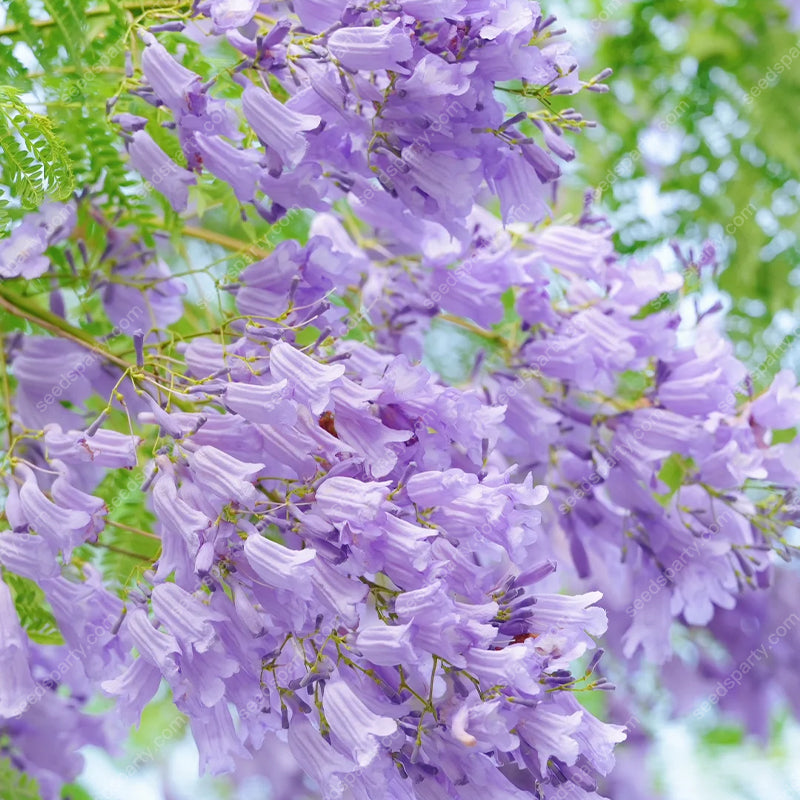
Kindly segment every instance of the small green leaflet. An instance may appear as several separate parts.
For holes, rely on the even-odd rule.
[[[684,457],[679,454],[671,454],[664,462],[658,474],[658,478],[668,487],[669,491],[665,494],[655,494],[654,497],[661,505],[666,507],[676,493],[686,482],[686,478],[693,470],[695,465],[693,459]]]
[[[37,782],[26,775],[17,771],[12,765],[8,759],[0,759],[0,800],[41,800]]]
[[[11,573],[5,572],[3,579],[9,588],[22,626],[31,640],[39,644],[60,645],[64,644],[64,640],[61,634],[51,608],[45,597],[44,593],[33,581]]]

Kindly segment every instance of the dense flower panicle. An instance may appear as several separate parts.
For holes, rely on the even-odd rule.
[[[569,598],[540,593],[534,580],[515,586],[515,559],[536,554],[538,527],[531,510],[542,503],[547,492],[498,473],[481,474],[481,445],[502,415],[478,430],[456,427],[458,403],[470,402],[470,394],[439,387],[422,367],[360,349],[346,362],[327,364],[284,343],[270,345],[245,337],[230,351],[267,360],[267,368],[248,374],[242,388],[263,386],[274,405],[292,407],[277,431],[272,420],[255,421],[219,404],[220,396],[208,381],[194,395],[208,421],[186,436],[178,423],[160,428],[174,431],[174,449],[158,457],[151,489],[165,547],[142,597],[132,598],[112,637],[114,658],[106,664],[105,690],[119,697],[126,715],[134,714],[152,697],[160,676],[169,683],[178,706],[189,716],[205,770],[224,771],[263,743],[266,732],[288,728],[290,749],[327,793],[368,792],[402,768],[418,786],[460,797],[458,786],[477,784],[499,753],[519,749],[518,770],[525,771],[529,754],[551,746],[534,732],[547,723],[531,724],[529,738],[508,733],[528,715],[561,718],[561,703],[544,691],[552,670],[562,674],[605,625],[594,594],[576,601],[585,612],[575,613]],[[191,344],[195,377],[233,372],[229,354],[204,350],[201,342]],[[475,738],[486,752],[473,782],[467,762],[449,775],[438,768],[439,755],[452,759]],[[573,762],[581,750],[571,726],[556,748],[539,756]],[[52,429],[52,446],[78,467],[82,457],[70,447],[74,435]],[[446,473],[418,471],[427,448],[450,457]],[[379,448],[367,447],[356,431],[361,423],[388,434]],[[241,729],[237,734],[223,700],[237,708]],[[260,463],[241,460],[242,441],[250,454],[264,453]],[[529,779],[545,788],[554,778],[540,771]],[[321,700],[318,715],[309,715],[308,694]],[[431,434],[421,437],[422,427],[447,433],[450,444]],[[307,453],[312,460],[300,470],[293,451]],[[133,661],[117,657],[134,646],[140,655]],[[456,494],[440,483],[441,476],[464,491]],[[283,451],[274,449],[277,432],[287,441]]]
[[[370,305],[365,315],[376,325],[376,340],[389,351],[408,348],[410,330],[421,343],[436,308],[471,319],[485,329],[500,319],[491,302],[510,286],[518,287],[517,311],[531,329],[509,367],[496,371],[487,388],[507,409],[501,430],[499,449],[510,462],[521,464],[552,490],[546,508],[547,525],[565,538],[578,575],[605,590],[609,602],[633,621],[624,643],[630,655],[641,645],[652,659],[663,660],[670,655],[669,628],[675,617],[691,625],[709,623],[715,607],[730,608],[751,576],[769,570],[767,553],[780,529],[765,537],[762,520],[748,521],[757,511],[740,487],[751,481],[783,492],[797,480],[795,445],[769,445],[769,429],[788,427],[796,420],[793,378],[782,372],[773,387],[750,403],[737,398],[747,384],[747,370],[733,355],[710,315],[699,320],[692,344],[683,345],[680,314],[669,309],[666,293],[682,287],[680,275],[665,273],[655,260],[623,264],[615,258],[606,229],[550,227],[512,248],[509,233],[492,228],[499,223],[476,214],[476,233],[470,257],[453,270],[446,265],[464,251],[451,247],[436,257],[394,256],[391,267],[336,232],[334,251],[357,253],[355,261],[366,274],[365,295],[372,275],[390,270],[380,287],[405,285],[402,293],[382,295],[381,300],[401,321],[402,339],[392,335],[394,320]],[[608,400],[625,380],[637,373],[642,376],[636,399],[623,409]],[[665,482],[662,470],[674,464],[684,485],[676,489]],[[640,600],[652,581],[659,587],[658,598]],[[329,237],[335,230],[323,217],[314,224]],[[531,452],[529,442],[536,440],[551,451]],[[631,514],[642,523],[632,528]],[[397,253],[408,253],[399,241]]]
[[[78,747],[105,743],[117,720],[133,724],[164,682],[191,726],[203,772],[271,773],[275,797],[555,800],[596,798],[625,729],[593,718],[576,700],[572,690],[614,688],[598,670],[597,638],[605,634],[616,659],[667,662],[673,625],[710,630],[726,656],[720,661],[699,641],[697,676],[674,658],[662,672],[687,708],[773,625],[791,639],[789,573],[778,573],[778,603],[762,592],[773,578],[772,552],[789,557],[783,530],[798,520],[786,494],[800,478],[797,444],[773,433],[798,424],[800,389],[787,371],[762,391],[719,331],[713,308],[685,315],[673,302],[702,268],[691,264],[682,277],[653,259],[624,261],[615,253],[609,228],[587,210],[576,225],[547,224],[549,190],[574,152],[549,113],[516,112],[503,102],[510,94],[543,101],[581,89],[576,62],[536,3],[519,0],[410,0],[369,6],[333,1],[202,0],[177,28],[196,44],[229,43],[243,58],[224,93],[180,62],[151,31],[142,33],[141,85],[133,91],[176,133],[176,156],[162,150],[138,100],[116,115],[133,167],[181,213],[201,172],[209,172],[271,223],[296,208],[316,211],[305,245],[289,239],[225,280],[237,310],[211,337],[179,329],[189,290],[133,226],[118,228],[85,202],[106,243],[86,288],[108,327],[94,345],[84,337],[10,336],[3,343],[15,385],[12,452],[3,476],[6,528],[0,533],[0,754],[35,775],[47,800],[79,771]],[[0,277],[29,279],[56,272],[45,250],[71,236],[82,249],[81,204],[47,204],[23,220],[0,246]],[[106,546],[107,522],[131,534],[158,538],[159,554],[122,587],[110,587],[87,553]],[[733,692],[720,704],[763,733],[772,689],[798,704],[789,646],[782,645],[760,664],[759,710]],[[426,350],[447,325],[464,328],[482,345],[468,374],[453,386],[421,364]],[[45,596],[63,644],[39,644],[29,634],[14,592],[19,580],[34,581]],[[105,479],[134,472],[130,494],[153,515],[152,530],[138,530],[105,500]],[[84,706],[100,688],[120,714],[88,717]],[[53,315],[67,323],[76,313],[59,288],[50,296]],[[130,337],[129,362],[105,347],[119,335]],[[58,728],[58,758],[46,756],[50,718]],[[558,124],[577,131],[584,124],[575,111],[564,110]],[[622,723],[636,699],[630,692],[613,712]],[[497,199],[501,219],[482,206]]]
[[[526,96],[545,98],[548,93],[571,94],[583,87],[567,45],[558,45],[536,3],[410,3],[376,9],[358,8],[345,3],[298,2],[292,15],[282,5],[273,10],[277,20],[271,29],[259,30],[256,24],[240,27],[257,12],[257,2],[206,2],[196,8],[214,22],[211,34],[198,23],[193,35],[210,40],[222,35],[248,59],[236,78],[243,86],[241,102],[247,124],[264,146],[262,161],[256,151],[236,148],[242,137],[227,102],[213,96],[212,85],[181,65],[150,33],[144,34],[143,86],[134,93],[151,103],[171,110],[188,168],[196,173],[206,169],[230,184],[241,202],[253,202],[257,211],[271,221],[296,205],[320,209],[346,192],[372,197],[387,191],[416,215],[436,220],[462,239],[467,233],[463,223],[479,194],[487,189],[500,197],[504,218],[539,222],[548,215],[544,184],[557,178],[560,170],[551,156],[517,127],[528,115],[511,116],[495,90],[501,82],[524,81]],[[189,178],[137,125],[129,145],[135,167],[178,209],[185,208]],[[559,160],[574,156],[554,123],[537,120],[544,146]],[[308,167],[323,165],[328,184],[319,195],[312,191]],[[564,122],[575,131],[583,122],[572,110]],[[117,120],[131,130],[128,111]],[[307,190],[298,192],[298,179]]]
[[[118,700],[125,719],[135,719],[165,679],[192,726],[205,771],[226,772],[288,728],[289,750],[331,797],[391,786],[397,796],[472,796],[491,770],[506,796],[592,797],[623,729],[592,720],[561,690],[576,681],[569,668],[606,628],[597,590],[572,597],[554,594],[551,555],[574,565],[573,587],[603,590],[620,650],[664,659],[672,620],[703,626],[736,603],[746,583],[765,585],[770,542],[750,520],[757,511],[740,487],[745,481],[785,481],[795,468],[785,445],[769,446],[769,428],[792,420],[794,388],[785,374],[757,400],[733,402],[746,373],[707,321],[689,346],[678,346],[679,320],[669,309],[640,318],[639,311],[659,298],[655,262],[619,264],[603,231],[547,229],[540,235],[505,231],[490,217],[476,210],[471,244],[450,241],[429,224],[415,271],[411,231],[387,239],[391,259],[349,237],[334,216],[320,216],[305,247],[288,242],[244,271],[232,289],[246,321],[227,345],[196,338],[182,348],[189,372],[173,394],[193,404],[190,412],[168,409],[150,392],[139,402],[138,422],[175,442],[155,457],[148,489],[163,547],[157,563],[125,611],[84,573],[81,584],[61,576],[57,558],[103,533],[103,503],[90,494],[105,470],[132,467],[137,440],[102,427],[86,434],[71,420],[48,424],[30,454],[59,476],[47,478],[21,463],[8,488],[7,514],[14,532],[0,542],[0,556],[11,571],[40,581],[68,643],[78,646],[90,620],[70,619],[71,606],[93,606],[113,621],[80,668]],[[475,376],[476,388],[449,388],[395,350],[401,342],[423,343],[433,315],[445,310],[487,328],[499,319],[491,304],[475,304],[459,281],[497,300],[511,286],[528,331],[507,365]],[[350,341],[298,348],[290,330],[308,324],[345,328],[347,321],[326,299],[331,291],[348,292],[356,268],[368,283],[386,268],[409,280],[402,310],[414,337],[398,339],[393,318],[375,310],[397,308],[392,294],[365,311],[376,347]],[[641,399],[621,408],[608,400],[626,374],[644,374]],[[33,385],[25,358],[18,354],[20,389]],[[12,537],[34,539],[37,558],[23,553]],[[678,488],[663,468],[671,459],[682,472]],[[550,297],[558,274],[558,301]]]

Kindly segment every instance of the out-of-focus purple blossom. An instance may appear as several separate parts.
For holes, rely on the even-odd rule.
[[[0,240],[0,279],[6,279],[20,276],[28,280],[36,279],[48,270],[50,261],[44,254],[49,246],[65,240],[73,229],[76,219],[76,211],[74,203],[45,203],[36,212],[28,214],[7,238]]]
[[[186,208],[188,201],[188,186],[196,184],[196,179],[192,173],[175,163],[152,138],[145,130],[133,132],[128,148],[132,164],[150,185],[165,196],[174,210],[181,211]]]

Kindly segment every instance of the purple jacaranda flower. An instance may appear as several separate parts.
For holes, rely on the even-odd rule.
[[[292,477],[307,479],[315,474],[317,467],[315,455],[332,458],[342,450],[340,443],[319,427],[318,420],[312,418],[307,410],[304,414],[299,414],[297,423],[294,428],[278,425],[259,425],[259,432],[264,453],[275,463],[277,472]],[[322,435],[315,439],[314,435],[318,430]]]
[[[328,29],[341,19],[343,13],[348,4],[348,0],[296,0],[294,6],[295,11],[305,28],[315,33]]]
[[[12,718],[22,714],[28,705],[28,698],[35,687],[28,664],[28,651],[27,638],[20,625],[10,590],[4,581],[0,578],[0,718]]]
[[[7,238],[0,240],[0,279],[20,276],[29,280],[39,277],[49,268],[50,261],[44,254],[48,247],[65,239],[75,225],[76,211],[75,204],[45,203],[36,212],[28,214]]]
[[[176,639],[186,654],[193,650],[199,653],[204,653],[211,647],[217,636],[212,621],[225,621],[225,616],[213,611],[196,598],[174,583],[161,583],[154,588],[152,594],[152,607],[155,615]]]
[[[153,484],[152,492],[154,509],[167,536],[177,537],[183,540],[191,552],[195,553],[199,545],[199,539],[198,534],[210,526],[210,520],[202,513],[188,504],[178,493],[173,477],[169,474],[168,470],[162,469],[157,476]]]
[[[519,738],[509,731],[507,721],[502,717],[499,700],[485,702],[474,695],[470,695],[451,716],[448,726],[451,734],[459,744],[481,751],[496,749],[512,753],[519,745]]]
[[[324,481],[316,491],[316,509],[334,524],[352,523],[362,524],[376,519],[380,511],[386,511],[397,507],[385,502],[390,492],[390,482],[365,482],[344,476],[333,476]]]
[[[413,55],[413,45],[399,28],[400,20],[394,20],[391,24],[368,27],[341,27],[328,36],[328,48],[331,54],[347,69],[352,71],[369,70],[397,69]]]
[[[605,261],[613,254],[613,245],[607,233],[590,231],[574,227],[559,225],[552,225],[537,233],[534,240],[536,250],[541,252],[548,264],[560,270],[566,270],[575,275],[590,278],[603,278],[605,274]],[[670,282],[667,291],[674,289],[676,285]]]
[[[54,458],[70,463],[92,462],[98,466],[110,468],[130,468],[136,465],[136,449],[140,441],[137,437],[106,429],[100,429],[92,436],[87,436],[84,432],[74,430],[63,432],[58,424],[53,423],[44,427],[44,439],[49,458]]]
[[[138,419],[142,424],[153,425],[158,425],[163,435],[167,435],[180,440],[192,433],[196,433],[205,423],[207,417],[198,413],[172,411],[168,412],[152,397],[144,392],[143,400],[151,410],[138,413]]]
[[[630,625],[622,637],[623,653],[628,659],[641,647],[646,658],[656,663],[664,663],[672,654],[669,635],[672,622],[671,599],[669,592],[659,592],[651,596],[647,595],[650,599],[640,609],[636,610]],[[637,598],[642,596],[654,578],[655,570],[648,574],[638,569],[632,594]]]
[[[256,200],[256,209],[263,218],[273,224],[279,220],[287,218],[288,211],[293,208],[305,208],[316,211],[323,211],[329,209],[329,203],[324,200],[326,186],[320,179],[322,175],[321,163],[311,163],[307,160],[288,174],[276,175],[274,167],[270,173],[262,172],[259,181],[259,187],[271,202],[268,208],[261,200]]]
[[[223,700],[226,690],[226,679],[236,674],[241,668],[240,661],[227,655],[222,645],[217,645],[197,655],[181,658],[180,681],[173,681],[173,687],[181,692],[191,693],[205,708],[211,708],[217,705]],[[228,615],[220,615],[222,619],[229,621]],[[189,645],[187,640],[186,651],[187,655]]]
[[[530,621],[530,631],[540,634],[535,643],[535,649],[540,653],[556,659],[563,658],[568,661],[582,654],[588,648],[594,648],[594,637],[601,635],[607,628],[607,618],[605,610],[595,605],[602,597],[602,593],[595,591],[580,595],[570,596],[536,593],[536,604],[532,609]]]
[[[308,580],[312,573],[310,564],[318,555],[312,547],[296,551],[274,542],[259,534],[253,534],[246,539],[244,551],[248,562],[259,577],[268,586],[273,588],[292,589],[308,597],[311,589]]]
[[[246,267],[241,274],[242,287],[237,289],[237,306],[242,314],[260,318],[277,318],[286,311],[290,303],[289,297],[294,284],[294,296],[303,291],[303,283],[297,284],[298,277],[303,276],[308,252],[291,239],[279,243],[269,256]]]
[[[200,76],[179,64],[157,40],[151,33],[145,31],[140,34],[146,46],[141,58],[143,72],[158,99],[162,101],[179,118],[182,113],[201,114],[205,109],[205,97]]]
[[[202,166],[218,178],[232,187],[239,202],[245,203],[253,201],[262,169],[262,154],[254,150],[239,150],[218,136],[207,136],[201,133],[196,133],[195,140],[202,157]]]
[[[765,428],[774,430],[791,428],[797,426],[800,421],[800,393],[794,373],[788,369],[779,371],[768,389],[752,403],[751,412],[753,419]]]
[[[375,478],[382,478],[391,472],[397,462],[397,450],[399,443],[408,441],[412,436],[412,431],[397,430],[384,425],[376,414],[370,414],[370,403],[363,398],[355,397],[349,392],[346,386],[337,386],[332,389],[331,393],[335,403],[335,412],[337,436],[342,442],[353,447],[354,451],[363,456],[369,475]]]
[[[288,344],[282,342],[275,345],[270,351],[270,373],[278,380],[287,380],[297,401],[308,406],[314,414],[321,414],[329,403],[331,387],[345,372],[345,366],[340,363],[328,365],[321,364]]]
[[[366,767],[377,757],[379,750],[378,738],[388,737],[397,730],[396,720],[375,714],[365,705],[349,684],[342,680],[337,680],[326,683],[323,705],[326,716],[331,726],[331,732],[336,743],[340,747],[361,767]]]
[[[21,717],[4,721],[4,732],[15,767],[36,782],[37,796],[45,800],[57,800],[61,796],[64,785],[73,782],[84,767],[84,760],[79,751],[86,745],[105,748],[120,731],[110,718],[86,713],[86,685],[81,680],[77,669],[72,669],[65,681],[66,691],[58,694],[46,678],[37,684],[31,696],[31,704]],[[64,654],[53,648],[35,646],[31,648],[32,669],[44,677],[58,671],[64,661]]]
[[[470,87],[470,77],[475,71],[478,65],[474,63],[448,63],[439,56],[429,53],[424,56],[417,62],[412,73],[408,78],[401,80],[398,84],[404,100],[428,103],[431,97],[442,95],[459,96],[465,94]]]
[[[484,608],[472,609],[467,605],[457,606],[454,600],[448,596],[447,586],[438,580],[430,580],[423,587],[404,592],[395,598],[395,610],[399,624],[413,623],[411,641],[416,651],[436,652],[462,668],[465,664],[464,652],[474,647],[481,648],[489,647],[496,639],[497,630],[490,622],[497,607],[490,603]],[[487,620],[481,623],[480,618]]]
[[[184,211],[188,202],[188,186],[196,184],[196,178],[192,173],[175,163],[161,148],[146,131],[138,131],[132,134],[128,149],[133,167],[138,170],[146,181],[165,196],[175,211]]]
[[[321,786],[325,787],[326,795],[333,800],[338,800],[343,797],[346,786],[341,777],[355,770],[357,764],[335,750],[310,723],[303,714],[295,713],[292,717],[289,727],[289,746],[297,762],[301,764],[306,772]]]
[[[568,161],[572,160],[575,156],[575,150],[567,143],[561,130],[541,122],[538,126],[542,132],[545,143],[552,152],[563,160]]]
[[[18,575],[37,581],[60,574],[60,568],[45,537],[26,533],[12,533],[7,531],[0,534],[0,562],[4,567]]]
[[[125,132],[130,133],[144,129],[149,121],[148,118],[125,112],[116,115],[111,118],[111,121],[120,125]]]
[[[605,723],[588,713],[583,709],[578,701],[567,693],[562,693],[566,695],[560,698],[562,707],[566,710],[580,711],[582,715],[581,725],[576,731],[574,735],[580,746],[581,754],[590,763],[592,768],[602,775],[608,775],[614,767],[614,746],[627,738],[625,726]]]
[[[207,0],[199,6],[205,14],[211,17],[217,29],[222,30],[228,30],[241,27],[251,21],[259,6],[261,0]]]
[[[688,455],[692,443],[697,444],[702,434],[698,422],[675,413],[658,409],[638,409],[625,419],[616,431],[618,438],[626,443],[635,447],[634,452],[640,453],[649,449],[655,453],[682,453]]]
[[[322,122],[320,117],[296,112],[276,99],[266,90],[247,83],[242,96],[242,106],[246,117],[261,141],[267,147],[270,160],[270,171],[277,176],[283,167],[292,168],[297,166],[302,159],[308,147],[306,133],[318,130]]]
[[[433,569],[432,562],[433,556],[428,538],[437,535],[429,528],[416,525],[411,522],[388,514],[377,526],[368,526],[359,534],[360,544],[367,571],[380,571],[390,577],[395,584],[411,589],[425,585],[432,574]]]
[[[102,689],[109,694],[117,698],[117,706],[125,722],[131,724],[140,719],[142,711],[155,694],[161,684],[162,676],[161,671],[146,658],[137,658],[125,670],[115,677],[105,680],[101,684]]]
[[[115,666],[120,662],[121,649],[112,632],[122,619],[123,605],[120,599],[103,585],[101,573],[89,565],[83,566],[80,582],[63,576],[42,580],[40,584],[51,607],[60,631],[68,647],[80,654],[82,671],[93,680],[107,676],[109,666]]]
[[[440,18],[448,18],[455,19],[457,16],[467,5],[468,0],[399,0],[399,4],[404,12],[422,20],[426,20]]]
[[[363,602],[368,593],[367,587],[360,581],[355,578],[343,574],[327,563],[324,559],[319,558],[314,561],[314,568],[312,577],[315,594],[323,604],[329,608],[331,612],[340,618],[344,624],[355,627],[363,610]]]
[[[514,692],[522,696],[531,697],[537,696],[542,690],[538,680],[538,674],[542,661],[531,640],[517,644],[513,644],[498,650],[485,650],[475,647],[470,649],[465,660],[469,672],[488,685],[501,685],[513,687]]]
[[[123,624],[125,630],[142,657],[160,670],[164,676],[173,676],[177,670],[176,658],[181,651],[176,639],[172,634],[155,628],[148,618],[146,611],[140,607],[128,611]]]
[[[31,530],[43,536],[55,553],[61,550],[68,556],[72,549],[82,543],[93,522],[92,517],[85,511],[62,508],[51,501],[40,489],[35,474],[26,465],[19,465],[18,472],[24,479],[19,491],[20,506],[26,521]]]
[[[698,472],[700,478],[705,482],[719,489],[734,489],[742,485],[749,479],[760,480],[766,478],[768,473],[763,464],[762,452],[758,449],[754,452],[748,449],[743,449],[739,442],[731,440],[723,445],[719,445],[715,452],[700,462]]]
[[[417,209],[447,226],[449,221],[448,214],[457,220],[469,213],[473,204],[472,197],[481,181],[480,160],[473,158],[461,158],[445,153],[435,151],[423,145],[413,145],[403,149],[401,160],[390,159],[390,168],[397,174],[390,179],[392,186],[412,209]]]
[[[549,213],[549,209],[543,198],[542,184],[536,170],[526,161],[521,162],[507,154],[495,161],[491,182],[500,200],[502,213],[504,222],[520,221],[538,225]]]
[[[376,619],[372,624],[363,624],[355,641],[356,648],[372,663],[385,666],[393,666],[414,661],[416,657],[411,641],[411,631],[412,621],[401,625],[388,625]]]
[[[498,284],[487,287],[481,277],[463,269],[450,270],[441,266],[433,271],[434,285],[447,286],[448,290],[438,303],[446,312],[472,320],[482,327],[488,329],[502,319],[504,311],[501,298],[502,292]]]
[[[559,713],[558,711],[539,708],[536,712],[518,723],[519,735],[537,751],[541,771],[545,773],[548,759],[553,756],[568,764],[574,764],[581,750],[575,736],[581,724],[583,712],[577,711],[570,714]]]
[[[258,605],[250,596],[246,588],[240,584],[236,584],[233,588],[234,605],[237,618],[254,636],[260,636],[265,632],[266,620]]]
[[[114,228],[107,231],[107,247],[104,253],[104,262],[110,265],[108,272],[96,278],[95,283],[105,311],[110,320],[119,330],[127,332],[134,325],[145,331],[149,329],[162,329],[177,321],[183,314],[183,298],[187,290],[185,282],[172,276],[169,266],[133,234],[133,230],[129,228],[118,229]]]
[[[252,480],[265,465],[261,463],[249,463],[243,462],[212,446],[205,445],[198,448],[190,457],[190,468],[199,484],[208,488],[226,503],[230,501],[251,509],[256,501],[257,492]]]
[[[726,399],[732,390],[746,378],[745,366],[734,357],[732,344],[722,338],[714,327],[701,322],[696,333],[696,342],[693,347],[674,353],[671,357],[663,359],[658,384],[658,399],[665,408],[687,416],[708,415],[725,407]]]
[[[191,709],[184,703],[190,722],[192,734],[198,746],[200,761],[200,773],[215,775],[233,771],[237,758],[251,758],[250,754],[241,743],[226,703],[217,703],[210,707],[199,708],[194,705]]]
[[[297,417],[297,410],[287,396],[288,381],[284,379],[271,384],[257,384],[231,383],[226,387],[225,396],[226,406],[236,413],[253,422],[268,424],[279,426],[288,425],[293,425]]]
[[[83,491],[72,485],[70,471],[55,462],[54,466],[60,466],[62,474],[53,481],[50,490],[51,496],[54,502],[62,507],[84,512],[88,514],[92,521],[86,533],[96,535],[101,532],[105,524],[105,519],[108,509],[103,499]]]
[[[189,114],[183,115],[178,126],[178,137],[187,160],[187,166],[192,170],[198,170],[201,165],[199,158],[200,154],[195,136],[201,134],[208,136],[221,136],[233,142],[239,142],[244,137],[239,129],[240,123],[240,117],[225,100],[208,96],[205,111],[200,115]]]

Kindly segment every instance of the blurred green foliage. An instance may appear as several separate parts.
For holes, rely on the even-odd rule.
[[[9,759],[0,758],[0,800],[40,800],[37,782],[26,775],[15,770]],[[3,747],[3,737],[0,737],[0,747]]]
[[[782,335],[772,323],[777,311],[797,308],[800,248],[796,233],[800,219],[800,150],[795,143],[800,122],[800,31],[791,28],[785,6],[777,0],[756,3],[731,0],[566,0],[560,7],[576,20],[579,49],[595,48],[591,70],[612,66],[611,95],[581,93],[576,104],[582,112],[600,125],[575,143],[578,151],[575,186],[602,188],[601,205],[611,211],[619,230],[616,244],[629,254],[672,239],[694,242],[696,254],[705,239],[713,241],[724,269],[717,284],[734,300],[729,326],[744,358],[757,364]]]

